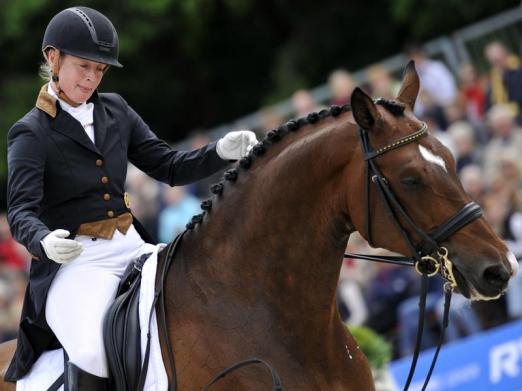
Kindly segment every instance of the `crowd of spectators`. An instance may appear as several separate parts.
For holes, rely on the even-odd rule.
[[[414,59],[421,81],[421,89],[415,110],[418,117],[428,123],[431,132],[452,151],[456,159],[458,175],[470,196],[484,208],[486,218],[518,258],[522,258],[522,127],[522,68],[517,57],[500,42],[491,42],[485,47],[484,54],[491,67],[487,74],[480,74],[471,63],[462,65],[457,75],[452,74],[443,62],[428,58],[419,46],[409,46],[407,55]],[[410,354],[417,326],[419,278],[411,268],[352,260],[343,261],[337,296],[341,316],[348,324],[369,326],[393,342],[395,358]],[[163,242],[171,241],[177,233],[182,231],[191,217],[200,211],[200,201],[209,196],[209,185],[217,181],[220,174],[189,186],[169,188],[146,176],[133,166],[129,166],[127,185],[133,213],[153,236]],[[30,255],[10,236],[6,218],[2,213],[0,220],[0,341],[15,337],[26,282]],[[522,302],[515,299],[522,296],[522,276],[511,284],[508,293],[497,301],[471,304],[461,297],[454,298],[447,340],[453,340],[522,316]],[[329,75],[330,102],[316,102],[312,94],[303,88],[292,95],[295,110],[294,117],[300,117],[329,105],[349,103],[355,84],[347,69],[337,69]],[[400,83],[384,66],[375,65],[368,68],[364,89],[373,96],[391,99],[397,95]],[[431,279],[427,302],[429,317],[423,347],[432,347],[438,337],[442,305],[442,283],[440,279]],[[347,248],[350,252],[381,253],[385,250],[370,248],[360,235],[353,234]],[[287,120],[266,109],[264,124],[256,132],[263,133]],[[211,141],[202,130],[193,133],[183,148],[197,148]]]

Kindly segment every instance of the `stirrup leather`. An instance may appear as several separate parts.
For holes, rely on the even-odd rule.
[[[84,371],[69,361],[66,365],[66,387],[65,391],[109,391],[108,383],[108,379],[96,376],[85,371]]]

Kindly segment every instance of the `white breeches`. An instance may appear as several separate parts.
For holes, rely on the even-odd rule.
[[[125,235],[116,230],[112,240],[98,239],[94,240],[87,236],[78,236],[74,239],[83,244],[83,251],[79,257],[60,267],[51,285],[46,302],[46,320],[67,353],[71,362],[83,370],[100,377],[108,377],[107,361],[105,355],[102,332],[103,320],[106,310],[113,300],[120,280],[129,262],[147,252],[151,252],[155,245],[144,243],[132,224]]]

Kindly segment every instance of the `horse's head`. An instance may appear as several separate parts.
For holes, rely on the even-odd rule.
[[[354,119],[362,129],[361,144],[368,141],[365,154],[363,145],[357,151],[348,168],[357,179],[356,190],[352,182],[348,202],[349,213],[354,227],[374,245],[407,255],[429,248],[424,255],[434,250],[428,243],[438,228],[452,226],[446,222],[457,216],[462,216],[465,207],[471,201],[461,185],[456,173],[455,162],[449,150],[425,130],[425,124],[418,120],[412,112],[419,89],[419,78],[411,61],[407,66],[401,89],[395,101],[372,100],[360,88],[354,91],[351,100]],[[516,273],[518,265],[514,256],[495,233],[483,217],[477,218],[480,213],[477,206],[472,213],[468,213],[463,219],[469,218],[466,224],[450,231],[449,237],[442,235],[436,240],[438,248],[446,248],[453,267],[455,279],[461,293],[474,299],[489,299],[496,298],[505,291],[510,277]],[[409,247],[401,232],[401,228],[405,231],[416,249]],[[391,200],[386,207],[386,198],[391,196],[399,202]]]

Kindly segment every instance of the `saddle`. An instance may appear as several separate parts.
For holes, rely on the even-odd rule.
[[[110,376],[109,377],[109,389],[117,391],[135,391],[143,387],[142,370],[141,342],[139,316],[139,297],[141,282],[141,272],[143,265],[150,255],[150,253],[141,256],[129,264],[123,276],[117,291],[116,298],[107,311],[104,319],[103,330],[103,335]]]

